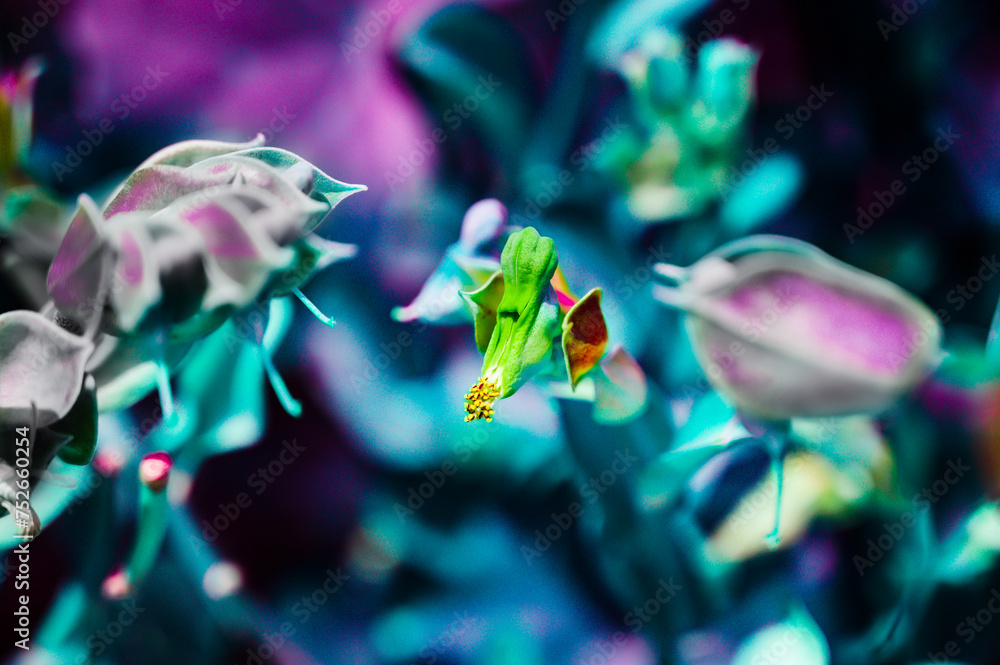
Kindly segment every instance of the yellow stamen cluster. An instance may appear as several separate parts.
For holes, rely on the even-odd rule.
[[[470,422],[477,419],[484,419],[490,423],[494,414],[493,403],[500,397],[500,388],[484,376],[479,378],[477,383],[471,388],[469,393],[465,396],[466,402],[465,406],[467,413],[465,421]]]

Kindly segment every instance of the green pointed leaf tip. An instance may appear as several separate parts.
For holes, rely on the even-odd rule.
[[[505,291],[502,271],[496,270],[483,285],[473,292],[459,292],[472,313],[474,320],[476,345],[480,352],[485,354],[489,347],[497,322],[497,313]]]
[[[537,371],[538,365],[550,357],[554,338],[559,332],[559,308],[546,301],[558,261],[554,240],[540,236],[534,228],[528,227],[511,235],[504,248],[501,257],[501,269],[503,277],[503,295],[497,307],[496,320],[485,353],[482,376],[466,396],[466,421],[481,419],[492,420],[493,411],[492,404],[498,399],[509,397]]]

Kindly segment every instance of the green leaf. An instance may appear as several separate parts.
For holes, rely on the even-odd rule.
[[[0,232],[31,238],[36,250],[51,247],[53,251],[58,247],[67,230],[63,206],[37,185],[25,185],[7,189],[1,202],[2,210],[0,214]]]
[[[92,458],[97,444],[98,422],[98,416],[96,392],[96,382],[89,375],[85,381],[83,389],[69,413],[62,419],[49,428],[56,432],[71,437],[71,441],[58,450],[58,457],[68,464],[79,465],[88,464]]]
[[[504,294],[504,281],[502,271],[496,270],[480,288],[471,292],[459,292],[473,314],[476,344],[480,352],[485,354],[489,346],[492,336],[497,324],[497,312]]]
[[[642,503],[648,509],[657,509],[667,506],[675,501],[693,474],[714,456],[748,435],[743,427],[734,425],[732,419],[734,412],[732,408],[725,404],[717,394],[710,393],[696,402],[687,421],[678,433],[677,447],[662,454],[645,468],[639,478],[639,492]]]
[[[691,476],[710,459],[727,448],[730,443],[720,438],[706,440],[683,448],[666,452],[647,466],[642,472],[639,479],[639,494],[643,506],[648,509],[660,509],[673,503],[679,496]]]

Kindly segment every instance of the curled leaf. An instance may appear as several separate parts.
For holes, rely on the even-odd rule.
[[[460,239],[460,246],[467,252],[471,254],[479,250],[485,245],[498,237],[507,219],[507,209],[501,202],[495,199],[484,199],[474,204],[468,209],[463,218]]]
[[[601,290],[595,287],[579,300],[568,312],[562,323],[562,343],[569,379],[574,388],[582,376],[592,369],[599,361],[603,355],[608,341],[608,331],[601,308]]]
[[[74,405],[82,388],[85,365],[94,347],[86,338],[71,334],[36,312],[18,310],[0,314],[0,424],[20,426],[31,423],[34,409],[38,409],[36,427],[46,427],[64,417]]]
[[[81,329],[88,329],[102,313],[106,288],[110,275],[112,257],[103,231],[104,219],[93,200],[85,194],[79,198],[79,206],[54,259],[47,278],[47,287],[55,305],[61,314]]]
[[[604,424],[619,424],[634,418],[646,407],[648,395],[648,384],[645,374],[637,362],[620,346],[602,359],[599,365],[600,371],[594,372],[595,398],[593,414],[595,421]]]
[[[504,283],[502,271],[496,270],[480,288],[471,292],[460,292],[462,296],[472,313],[474,320],[476,345],[481,353],[485,353],[497,323],[497,311],[504,294]]]

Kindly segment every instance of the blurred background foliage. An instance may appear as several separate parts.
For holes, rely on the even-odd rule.
[[[85,191],[100,200],[146,157],[169,143],[196,137],[246,142],[258,132],[340,180],[369,186],[342,204],[319,233],[360,248],[307,286],[308,297],[339,322],[333,330],[276,302],[266,343],[304,415],[291,419],[265,387],[263,368],[249,353],[211,338],[174,375],[178,404],[192,412],[168,490],[170,509],[162,553],[136,598],[137,620],[112,632],[124,606],[99,592],[136,539],[141,455],[179,445],[178,433],[163,425],[155,394],[127,410],[101,414],[96,458],[88,467],[56,461],[34,495],[46,529],[31,545],[32,652],[1,646],[10,662],[207,663],[679,663],[996,663],[1000,652],[991,604],[999,584],[1000,520],[991,502],[999,485],[997,358],[986,345],[1000,289],[992,265],[1000,218],[1000,8],[983,0],[822,4],[778,0],[382,1],[343,3],[316,0],[52,1],[7,0],[0,9],[4,73],[41,56],[31,150],[3,173],[5,226],[17,220],[16,186],[38,186],[35,212],[56,227],[71,208],[52,207]],[[653,299],[653,263],[689,265],[725,241],[756,233],[778,233],[809,241],[835,257],[899,284],[935,310],[944,325],[946,360],[910,397],[880,416],[793,422],[780,507],[762,434],[728,429],[734,410],[704,380],[678,315]],[[512,225],[533,226],[556,240],[561,266],[576,293],[601,286],[611,343],[637,360],[649,385],[645,410],[624,424],[597,424],[590,404],[533,382],[499,405],[495,422],[464,423],[462,396],[481,370],[469,321],[395,321],[390,311],[413,300],[460,234],[464,211],[484,197],[505,203]],[[13,233],[3,241],[3,310],[41,307],[27,274],[44,274],[46,249],[29,257]],[[0,615],[14,612],[13,557],[6,558]],[[777,509],[783,524],[777,551],[765,544]]]

